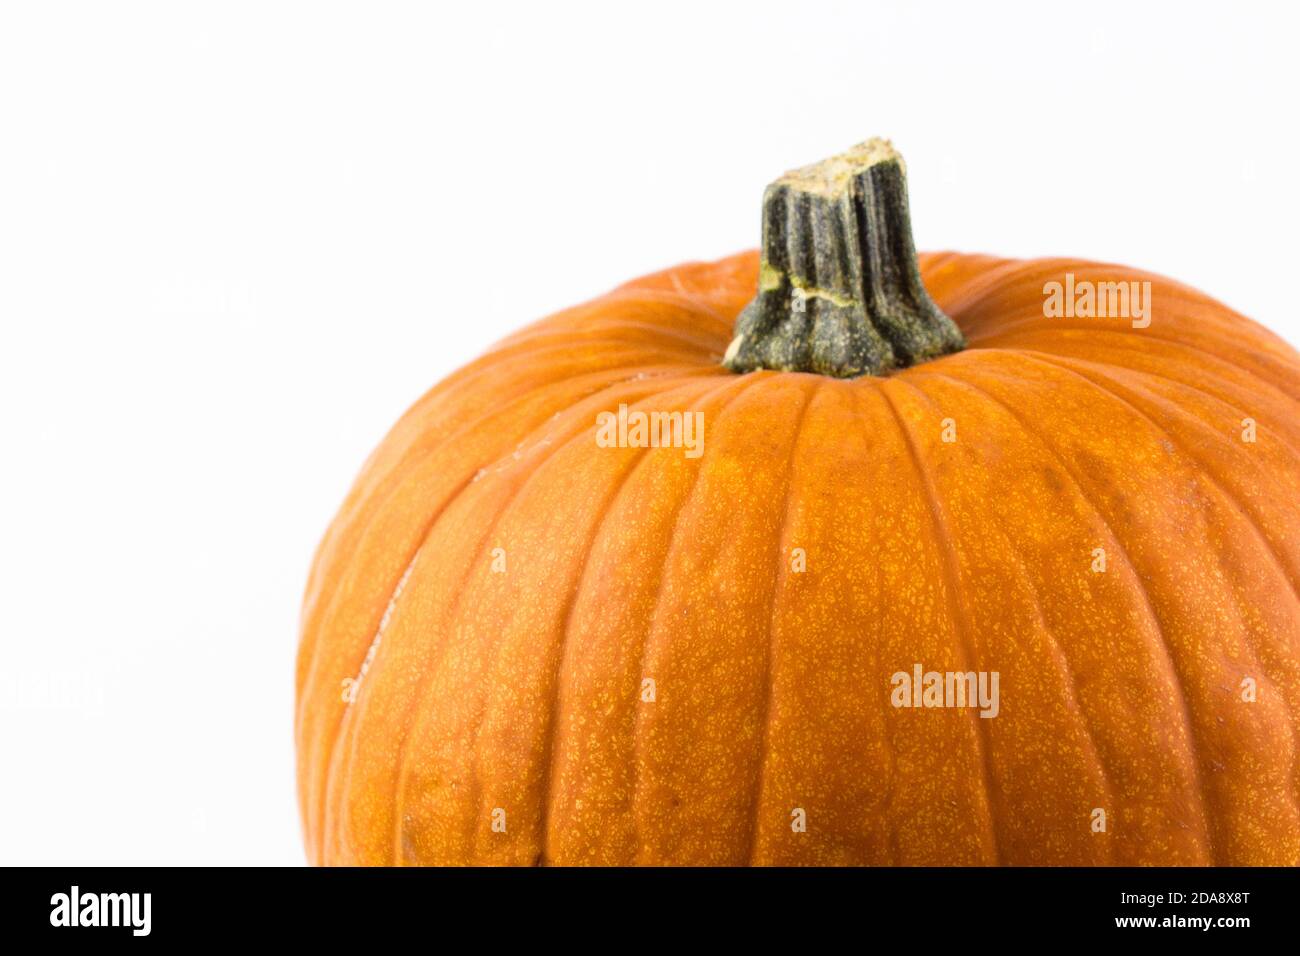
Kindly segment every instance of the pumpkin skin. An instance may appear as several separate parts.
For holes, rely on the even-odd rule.
[[[919,257],[925,287],[966,336],[968,349],[887,375],[844,380],[793,371],[732,374],[719,365],[737,315],[755,293],[759,258],[752,253],[660,272],[526,328],[427,393],[396,425],[369,460],[318,550],[306,594],[297,675],[298,780],[308,857],[317,864],[1300,864],[1300,601],[1300,356],[1273,334],[1190,288],[1134,269],[1062,259],[1017,261],[947,253]],[[679,449],[597,448],[596,416],[623,403],[640,410],[702,410],[705,454],[690,459]],[[1151,327],[1135,330],[1126,319],[1043,317],[1044,284],[1070,271],[1081,281],[1151,281]],[[919,664],[933,671],[999,671],[1000,713],[892,707],[890,675]],[[1241,700],[1245,677],[1257,682],[1257,701]],[[794,809],[806,813],[806,833],[791,830]],[[1106,831],[1093,832],[1093,809],[1105,809]],[[1244,418],[1256,421],[1256,441],[1242,441]],[[655,681],[655,701],[641,701],[643,678]],[[792,571],[792,548],[806,553],[806,570]],[[339,689],[361,675],[349,704]]]

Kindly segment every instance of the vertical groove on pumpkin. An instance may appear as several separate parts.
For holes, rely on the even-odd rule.
[[[1220,493],[1240,511],[1270,554],[1271,559],[1287,582],[1294,598],[1300,603],[1300,592],[1291,571],[1285,566],[1271,541],[1250,509],[1218,479],[1208,462],[1196,454],[1183,442],[1178,441],[1162,426],[1149,415],[1122,394],[1119,389],[1128,393],[1129,389],[1105,375],[1100,376],[1116,388],[1108,386],[1072,366],[1074,362],[1087,362],[1084,360],[1023,353],[1024,357],[1051,364],[1094,383],[1098,387],[1133,410],[1169,439],[1197,469],[1202,474],[1207,477]],[[1172,414],[1185,414],[1180,410],[1171,406]],[[1136,370],[1127,370],[1137,374],[1149,374]],[[1211,394],[1202,390],[1202,394]]]
[[[365,679],[377,658],[384,634],[396,613],[398,602],[415,565],[422,551],[422,547],[418,547],[408,562],[395,588],[386,603],[385,610],[361,664],[355,671],[353,690],[354,694],[339,725],[341,730],[330,749],[330,755],[326,768],[326,784],[325,793],[328,800],[330,774],[338,759],[336,751],[346,739],[347,718],[360,704],[360,694],[370,684]],[[329,830],[322,822],[322,836],[325,842],[321,852],[327,856],[330,852]],[[338,813],[335,829],[343,827],[343,813]],[[341,842],[337,834],[333,842],[336,848]]]
[[[581,426],[574,434],[550,447],[527,471],[516,476],[515,485],[506,498],[496,509],[489,525],[476,549],[476,556],[469,564],[454,591],[456,596],[443,623],[448,634],[454,633],[471,577],[478,570],[496,531],[514,504],[542,468],[563,449],[586,433]],[[478,741],[484,704],[479,707],[470,749],[473,767],[466,802],[471,812],[467,837],[469,843],[476,843],[481,815],[481,770],[478,759]],[[406,789],[406,771],[413,734],[414,720],[410,716],[404,721],[398,764],[398,779],[394,794],[394,826],[401,828]],[[442,657],[440,653],[421,676],[418,687],[412,698],[414,711],[422,710],[430,679],[439,667]],[[402,845],[402,829],[397,829],[395,849],[400,850]]]
[[[1159,641],[1160,646],[1173,678],[1172,685],[1176,690],[1194,760],[1192,768],[1195,774],[1194,789],[1200,805],[1204,828],[1205,848],[1210,858],[1210,865],[1222,865],[1216,850],[1215,830],[1217,822],[1212,804],[1206,797],[1204,748],[1197,733],[1192,713],[1192,707],[1184,686],[1184,678],[1177,662],[1178,656],[1169,640],[1144,580],[1128,549],[1124,546],[1114,526],[1091,496],[1085,492],[1084,498],[1094,509],[1109,531],[1121,557],[1132,574],[1136,593],[1142,600]],[[1071,468],[1066,468],[1078,487],[1083,490],[1083,484]],[[1018,357],[1029,358],[1033,356],[1017,352]],[[1065,464],[1065,457],[1057,455],[1060,461]]]
[[[304,824],[310,832],[315,833],[323,856],[325,836],[325,809],[337,738],[351,708],[342,708],[331,728],[322,731],[322,742],[328,741],[324,766],[319,773],[309,773],[309,780],[318,780],[321,790],[318,799],[312,801],[310,792],[303,795]],[[296,724],[300,729],[302,715],[317,696],[317,686],[320,679],[318,651],[322,641],[317,639],[310,652],[312,659],[306,670],[306,676],[298,704]],[[411,556],[418,551],[440,517],[472,483],[475,469],[469,469],[463,482],[448,493],[446,500],[425,523]],[[501,414],[501,409],[495,408],[470,420],[444,437],[429,454],[434,454],[471,430],[485,428],[490,420]],[[320,620],[308,633],[325,634],[337,605],[348,589],[341,580],[321,615]],[[508,396],[506,410],[555,386],[555,380],[546,381]],[[621,376],[639,366],[630,363],[592,371],[580,377],[607,377],[612,374]],[[362,538],[391,496],[385,496],[357,532]],[[499,366],[483,366],[477,373],[458,380],[458,384],[469,384],[495,370],[500,371]],[[566,351],[569,346],[537,349],[519,358],[533,359],[537,354]],[[349,671],[355,673],[366,650],[360,650],[357,663],[350,665]],[[610,386],[606,382],[584,395],[584,399]],[[388,590],[390,597],[395,585]],[[708,370],[702,367],[700,374]]]
[[[335,838],[333,842],[338,845],[337,829],[328,827],[328,798],[330,783],[337,766],[338,750],[347,734],[348,717],[361,713],[358,700],[351,706],[343,709],[330,736],[333,742],[329,748],[329,756],[322,774],[324,781],[321,797],[321,808],[318,827],[322,843],[322,854],[328,844],[331,831]],[[474,471],[470,470],[465,480],[453,491],[425,524],[422,530],[417,536],[419,541],[408,567],[427,543],[439,520],[473,483]],[[484,423],[496,413],[488,412],[449,435],[438,447],[442,447],[473,428],[484,427]],[[521,400],[554,384],[548,383],[512,396],[512,402]],[[346,775],[347,768],[339,770]],[[399,759],[399,776],[401,768]]]
[[[338,714],[333,727],[321,731],[321,736],[330,741],[325,767],[308,781],[308,787],[314,782],[320,789],[318,796],[311,793],[304,809],[304,820],[310,830],[316,833],[324,846],[325,832],[325,806],[329,793],[329,780],[333,773],[334,745],[352,708],[343,708]],[[611,386],[628,380],[628,374],[639,367],[635,364],[598,368],[573,377],[573,381],[592,377],[596,386],[582,393],[576,401],[581,402]],[[465,469],[465,479],[447,494],[445,499],[425,522],[416,537],[417,543],[411,554],[419,550],[444,514],[472,484],[477,467]],[[486,427],[503,413],[502,408],[494,407],[450,432],[418,459],[427,460],[455,442],[460,437]],[[548,380],[504,396],[506,411],[554,388],[560,381]],[[316,697],[316,685],[320,677],[315,654],[322,642],[318,639],[298,710],[304,710]],[[369,517],[357,533],[363,537],[396,490],[409,476],[408,472],[405,478],[382,482],[376,489],[385,488],[390,492],[370,512]],[[347,589],[341,582],[315,630],[322,635],[328,630],[328,622],[333,617],[335,604],[342,599]],[[467,384],[492,373],[500,375],[500,362],[482,365],[475,374],[461,379],[459,384]],[[566,351],[562,346],[545,346],[529,355],[518,356],[521,360],[540,354]],[[702,367],[699,371],[681,372],[682,377],[705,374],[708,368]],[[347,668],[354,672],[361,665],[358,660]],[[621,357],[624,352],[614,352]]]
[[[799,440],[809,411],[823,383],[819,380],[808,389],[792,434],[790,455],[787,465],[782,514],[777,530],[765,673],[763,681],[764,695],[759,718],[759,743],[753,804],[749,819],[751,823],[745,855],[746,865],[753,865],[761,822],[760,817],[771,729],[773,686],[773,661],[775,653],[776,611],[779,595],[787,574],[785,537],[788,527],[795,462],[798,454]]]
[[[453,630],[468,589],[468,582],[474,569],[480,564],[485,548],[513,505],[545,465],[561,451],[588,434],[589,426],[581,423],[573,434],[551,446],[532,466],[528,472],[517,477],[517,483],[505,501],[500,504],[483,539],[480,543],[476,559],[470,564],[455,591],[457,596],[446,618],[447,630]],[[483,775],[479,759],[479,737],[487,702],[485,697],[478,707],[470,749],[473,768],[470,778],[466,803],[471,809],[469,842],[476,843],[481,815],[482,790],[481,779]],[[405,793],[405,771],[411,739],[412,721],[408,718],[404,725],[399,762],[399,782],[395,794],[395,824],[400,824],[400,812]],[[426,692],[430,676],[437,669],[439,661],[434,661],[423,676],[414,699],[417,709]],[[570,408],[571,414],[582,406]],[[402,843],[398,832],[398,847]]]
[[[436,660],[419,675],[416,688],[412,695],[406,719],[402,721],[397,752],[396,768],[393,795],[393,815],[394,839],[392,852],[394,866],[404,866],[404,805],[406,772],[412,725],[412,712],[420,711],[428,679],[437,666]],[[474,569],[478,567],[489,544],[496,525],[495,520],[484,532],[474,550],[475,558],[467,563],[464,574],[454,592],[456,596],[443,623],[446,631],[450,631],[461,597],[466,589],[466,584]],[[424,543],[431,539],[434,528],[429,527]],[[436,638],[444,635],[431,635],[430,641]]]
[[[544,783],[539,800],[540,821],[537,863],[542,866],[548,865],[549,842],[549,825],[552,814],[551,805],[555,789],[556,758],[555,753],[555,739],[560,731],[560,700],[565,672],[566,655],[572,616],[578,597],[586,583],[586,572],[589,565],[584,562],[577,580],[571,588],[561,613],[562,622],[554,676],[549,717],[543,732],[545,755],[542,762]],[[615,483],[599,509],[601,517],[596,521],[583,553],[589,553],[593,544],[597,540],[616,501],[647,456],[650,449],[646,446],[631,458],[624,472]],[[714,395],[715,389],[705,394]]]
[[[329,743],[326,749],[327,757],[318,777],[322,781],[315,829],[317,834],[318,852],[321,864],[326,862],[326,853],[329,842],[327,825],[330,782],[336,769],[337,751],[345,735],[347,720],[359,702],[355,701],[350,705],[342,708],[333,727],[325,737]],[[392,588],[385,608],[393,606],[398,591],[404,585],[406,576],[423,547],[426,534],[420,534],[420,540],[406,564],[406,569]],[[432,528],[438,518],[463,492],[472,482],[467,477],[449,496],[426,527]],[[352,672],[359,668],[359,663]]]
[[[1175,447],[1179,448],[1184,456],[1193,466],[1198,475],[1207,480],[1240,515],[1268,554],[1272,562],[1289,585],[1294,601],[1300,602],[1300,594],[1290,573],[1282,563],[1274,547],[1250,510],[1222,484],[1206,461],[1193,453],[1143,410],[1124,397],[1120,392],[1059,361],[1027,354],[1025,357],[1052,365],[1084,379],[1130,409],[1159,432]],[[1258,651],[1250,637],[1248,628],[1242,627],[1242,640],[1254,661],[1262,683],[1267,681],[1285,702],[1285,697],[1275,683],[1268,678],[1266,670],[1261,665]],[[1293,719],[1291,723],[1292,747],[1292,780],[1296,775],[1296,733]],[[1300,799],[1294,791],[1289,796],[1300,818]],[[1286,708],[1289,718],[1293,712],[1288,704]]]
[[[1300,607],[1300,591],[1297,587],[1295,574],[1287,565],[1263,527],[1261,521],[1240,494],[1216,479],[1214,483],[1225,497],[1241,514],[1256,536],[1290,589],[1294,604]],[[1269,679],[1265,667],[1277,668],[1277,655],[1269,654],[1273,661],[1266,666],[1257,647],[1250,645],[1258,663],[1261,678],[1268,681],[1284,704],[1289,722],[1292,760],[1291,776],[1292,784],[1292,802],[1297,806],[1297,816],[1300,817],[1300,729],[1296,720],[1296,709],[1280,682]],[[1206,424],[1177,406],[1171,406],[1173,414],[1182,415],[1204,428]],[[1185,443],[1176,443],[1194,463],[1201,465],[1203,460],[1196,456]],[[1239,451],[1238,444],[1221,438],[1221,444]],[[1300,454],[1275,435],[1276,440],[1299,458]],[[1230,404],[1217,397],[1201,390],[1212,399],[1231,408]],[[1238,420],[1244,413],[1237,409],[1232,409]],[[1202,467],[1203,473],[1210,474],[1209,466]]]
[[[1204,383],[1193,383],[1143,369],[1124,367],[1127,372],[1171,383],[1193,391],[1222,405],[1237,419],[1247,416],[1244,410],[1219,394],[1204,387]],[[1293,572],[1285,566],[1275,547],[1269,542],[1272,557],[1286,577],[1293,593],[1300,604],[1300,592]],[[1280,432],[1272,432],[1261,427],[1258,431],[1260,435],[1267,435],[1300,460],[1300,451],[1290,444]],[[1057,364],[1062,360],[1069,359],[1091,365],[1096,364],[1091,360],[1062,356],[1044,356],[1037,356],[1042,360],[1058,359]],[[1184,452],[1195,462],[1200,464],[1201,460],[1183,444]],[[1225,487],[1224,493],[1240,503],[1240,497]],[[1182,410],[1171,404],[1170,408],[1176,414],[1187,414]],[[1192,421],[1204,426],[1195,416],[1186,416]],[[1236,448],[1236,444],[1224,441],[1223,446]],[[1260,536],[1268,542],[1267,537],[1259,527]],[[1115,381],[1109,376],[1103,376],[1108,381]]]
[[[554,792],[555,756],[555,744],[559,731],[559,700],[563,679],[571,618],[581,592],[586,583],[586,575],[590,564],[584,563],[562,609],[562,625],[551,698],[551,712],[544,734],[546,753],[543,762],[545,784],[540,797],[540,838],[538,860],[541,865],[546,865],[549,851],[549,822],[552,815],[551,806]],[[623,474],[614,484],[599,510],[601,517],[596,521],[583,553],[588,555],[604,527],[607,519],[618,499],[638,470],[648,459],[648,454],[652,449],[646,446],[630,459]],[[730,378],[722,381],[695,398],[685,412],[692,413],[736,381]],[[727,397],[718,410],[719,415],[732,400],[750,385],[753,381],[742,380],[734,395]],[[664,392],[640,402],[661,400],[673,392]]]
[[[482,776],[479,739],[488,704],[485,696],[480,708],[471,749],[475,757],[476,770],[471,779],[471,791],[477,795],[481,789],[480,781]],[[648,402],[661,402],[664,396],[678,392],[700,383],[698,376],[682,374],[666,381],[690,380],[674,389],[658,391],[636,400],[629,408],[638,409]],[[726,379],[719,382],[711,382],[712,387],[697,399],[702,401],[732,384],[734,380]],[[544,842],[546,829],[548,825],[549,794],[540,808],[541,814],[542,839]],[[588,432],[580,432],[567,442],[567,445],[581,438]],[[510,503],[502,508],[503,514],[510,509]],[[475,795],[474,800],[482,799]],[[746,387],[752,382],[745,382]],[[553,706],[558,702],[552,700]],[[549,766],[547,776],[549,780]],[[737,393],[744,389],[740,388]]]
[[[682,516],[697,494],[704,458],[697,460],[690,486],[678,504],[672,519],[672,532],[667,536],[668,545],[665,549],[658,578],[655,605],[650,614],[640,653],[637,671],[638,679],[645,674],[650,641],[660,614],[664,592],[663,587],[673,549],[672,544],[677,538]],[[634,862],[641,863],[641,838],[637,807],[641,786],[641,769],[645,759],[642,746],[642,725],[644,709],[639,707],[635,713],[632,730],[633,758],[633,778],[629,801],[637,858]],[[742,380],[746,385],[729,398],[713,417],[712,430],[716,434],[727,408],[751,386],[765,377],[761,375],[751,375]]]
[[[580,423],[572,435],[551,446],[532,465],[531,470],[516,477],[517,483],[505,502],[500,505],[494,518],[477,546],[476,557],[468,563],[464,575],[455,591],[456,597],[448,611],[446,622],[448,629],[453,626],[462,604],[470,575],[480,563],[493,533],[514,501],[541,467],[565,447],[587,434],[589,425],[583,424],[577,414],[586,410],[584,403],[620,385],[625,385],[636,379],[622,379],[590,394],[579,403],[569,407],[566,411]],[[401,860],[402,838],[402,824],[406,771],[413,722],[409,714],[419,710],[431,675],[436,670],[438,661],[434,660],[421,676],[416,690],[412,695],[407,718],[403,723],[398,748],[397,777],[394,795],[394,852],[397,859]],[[475,803],[480,799],[477,792],[478,780],[477,775],[471,780],[470,803]],[[683,374],[665,379],[670,382],[680,379],[699,380],[695,375]],[[426,541],[435,528],[431,524],[426,533]]]
[[[407,720],[403,722],[404,731],[398,749],[398,757],[396,765],[394,820],[398,838],[394,844],[392,863],[398,866],[403,865],[401,834],[401,797],[402,791],[401,782],[404,774],[406,733],[410,726],[409,715]],[[439,519],[446,511],[445,506],[434,519],[427,524],[421,539],[420,551],[424,549],[431,539]],[[490,537],[491,529],[487,529],[477,547],[477,555],[476,560],[467,564],[466,577],[480,559]],[[413,709],[418,706],[420,695],[418,691],[412,695]],[[420,676],[420,684],[423,685],[424,674]],[[467,488],[473,481],[465,483]]]
[[[537,359],[554,354],[563,355],[572,351],[572,345],[567,342],[520,350],[517,354],[502,357],[501,352],[492,353],[499,363],[465,367],[421,398],[390,431],[388,439],[418,414],[428,414],[436,403],[459,397],[457,389],[479,385],[481,379],[504,376],[508,382],[513,377],[500,365],[516,359],[522,364],[536,363]],[[370,505],[370,514],[379,511],[388,498],[383,492],[391,491],[394,485],[399,483],[400,469],[406,458],[400,455],[387,472],[377,475],[369,474],[373,462],[368,460],[343,505],[363,497]],[[555,380],[548,379],[537,385],[503,397],[504,402],[514,404],[557,385]],[[437,447],[441,447],[468,430],[501,413],[498,408],[483,414],[443,437]],[[341,546],[337,539],[335,526],[331,525],[321,545],[321,554],[328,548]],[[369,523],[361,519],[368,513],[363,511],[350,527],[349,534],[361,535]],[[321,611],[322,620],[345,589],[339,588],[334,590],[326,608]],[[304,627],[304,642],[321,633],[322,627]],[[314,561],[308,587],[310,593],[319,568],[319,561]],[[311,695],[304,694],[296,715],[299,719]],[[585,373],[592,377],[609,373],[607,368]],[[615,372],[636,366],[640,362],[612,367]],[[314,666],[314,653],[317,640],[307,649],[313,656],[308,669]],[[611,340],[620,346],[627,343]]]
[[[1118,806],[1092,723],[1080,703],[1077,680],[1064,647],[1048,627],[1042,608],[1041,598],[1031,580],[1025,583],[1034,597],[1042,629],[1062,660],[1069,684],[1069,690],[1074,710],[1080,714],[1085,734],[1099,770],[1106,801],[1102,806]],[[972,382],[946,373],[935,371],[928,374],[949,381],[975,392],[991,404],[1002,409],[1016,421],[1024,432],[1033,437],[1036,441],[1058,465],[1074,486],[1081,500],[1090,508],[1110,537],[1110,542],[1123,554],[1123,550],[1101,513],[1092,503],[1061,457],[1050,445],[1038,430],[1032,427],[1011,406]],[[1108,854],[1113,858],[1114,850],[1112,842],[1107,841]],[[1023,568],[1023,559],[1017,556]]]
[[[947,529],[932,480],[924,465],[910,429],[886,387],[882,386],[879,391],[895,419],[917,475],[922,493],[926,500],[940,558],[944,588],[955,611],[953,621],[960,649],[967,664],[978,665],[970,644],[970,625],[959,581],[956,557],[951,546]],[[989,739],[980,716],[972,709],[971,716],[976,729],[975,741],[979,752],[983,785],[990,822],[990,835],[994,860],[999,866],[1004,863],[998,834],[999,824],[995,798]],[[978,670],[978,667],[963,666],[962,670]]]
[[[882,733],[888,737],[885,747],[890,763],[885,794],[881,802],[888,839],[889,865],[898,865],[901,856],[893,810],[893,802],[897,772],[897,735],[892,733],[893,724],[890,718],[891,707],[888,686],[882,681],[880,685],[881,689]],[[882,656],[881,651],[883,644],[883,615],[879,609],[875,615],[876,625],[873,646],[873,663],[878,668]],[[883,595],[885,591],[885,575],[879,559],[871,561],[876,571],[876,595]],[[852,389],[854,407],[859,411],[859,419],[864,422],[868,420],[862,399],[865,389]],[[863,430],[863,456],[872,454],[872,446]],[[872,532],[878,539],[879,533],[878,520]]]

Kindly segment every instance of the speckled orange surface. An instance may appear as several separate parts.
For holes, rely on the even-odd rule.
[[[737,377],[718,366],[736,315],[756,290],[755,253],[655,274],[526,328],[428,392],[373,453],[321,544],[306,592],[297,678],[298,778],[309,860],[328,864],[1300,864],[1300,450],[1300,356],[1268,331],[1187,287],[1130,269],[1063,260],[1013,261],[938,253],[921,257],[926,287],[969,337],[968,350],[883,378],[842,380],[768,370]],[[1069,271],[1080,280],[1151,280],[1153,323],[1139,330],[1124,319],[1044,318],[1043,285]],[[919,663],[928,670],[1000,672],[1000,713],[891,707],[890,675]],[[698,410],[705,414],[705,451],[597,447],[595,417],[624,403],[635,409]],[[1256,441],[1243,441],[1244,418],[1256,421]],[[1246,677],[1258,686],[1255,701],[1242,700]]]

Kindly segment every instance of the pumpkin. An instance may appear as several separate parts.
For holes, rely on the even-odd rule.
[[[652,274],[524,329],[429,391],[394,427],[365,466],[319,548],[306,590],[297,673],[298,780],[308,857],[319,864],[1300,864],[1300,510],[1300,356],[1269,331],[1191,288],[1132,268],[1059,258],[1025,261],[913,250],[903,163],[887,142],[875,141],[776,181],[765,194],[763,250]],[[1147,305],[1110,315],[1121,288]],[[702,424],[693,446],[681,422]]]

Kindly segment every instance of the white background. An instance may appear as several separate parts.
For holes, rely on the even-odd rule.
[[[301,863],[291,725],[298,606],[312,550],[364,457],[405,407],[434,382],[519,325],[653,269],[750,247],[757,241],[760,191],[771,177],[874,135],[889,135],[908,159],[917,246],[1018,255],[1069,254],[1136,265],[1186,280],[1300,342],[1294,294],[1299,196],[1294,6],[1281,4],[1028,4],[693,3],[628,8],[427,4],[4,4],[0,18],[0,864]]]

